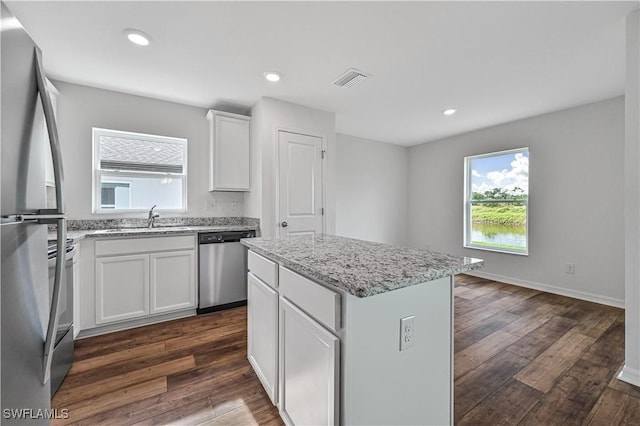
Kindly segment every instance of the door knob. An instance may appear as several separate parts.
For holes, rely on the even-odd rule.
[[[289,225],[288,224],[286,221],[283,221],[281,224],[282,227],[285,228]]]

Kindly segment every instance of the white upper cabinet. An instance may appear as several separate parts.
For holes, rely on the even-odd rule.
[[[210,110],[207,115],[210,128],[210,191],[250,191],[250,127],[251,117],[218,111]]]

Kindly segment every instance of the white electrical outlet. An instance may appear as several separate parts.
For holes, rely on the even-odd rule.
[[[412,315],[404,318],[400,319],[400,351],[406,350],[413,346],[415,342],[415,316]]]
[[[571,263],[566,263],[565,266],[565,273],[568,274],[575,274],[575,264]]]
[[[206,200],[205,203],[205,210],[208,211],[215,211],[216,206],[216,202],[213,198],[212,200]]]

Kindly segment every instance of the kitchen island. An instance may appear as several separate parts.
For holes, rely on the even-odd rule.
[[[241,240],[248,249],[248,358],[271,399],[279,408],[283,420],[289,424],[451,424],[453,420],[453,275],[482,267],[481,260],[327,235],[306,235],[272,239],[260,238]]]

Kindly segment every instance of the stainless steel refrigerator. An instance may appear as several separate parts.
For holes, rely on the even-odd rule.
[[[6,6],[2,2],[0,39],[1,65],[1,149],[0,153],[1,179],[0,229],[1,237],[1,312],[1,326],[0,415],[2,424],[48,424],[50,415],[51,384],[50,380],[52,356],[56,338],[58,301],[64,277],[64,255],[57,256],[53,286],[49,284],[47,249],[47,224],[57,224],[57,253],[65,253],[66,225],[64,216],[63,173],[56,126],[51,97],[47,91],[40,50]],[[50,144],[54,170],[56,193],[56,209],[46,209],[45,180],[45,157],[48,151],[45,144]]]

